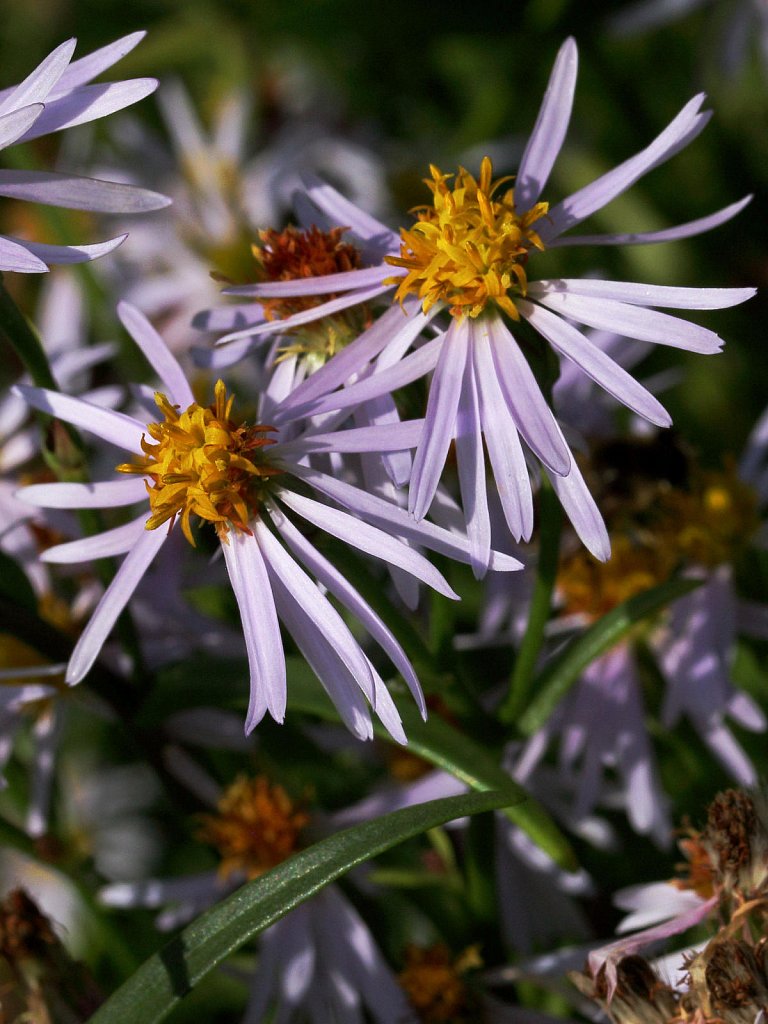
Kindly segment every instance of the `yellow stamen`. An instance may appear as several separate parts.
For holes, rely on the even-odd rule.
[[[486,156],[482,161],[479,182],[464,168],[459,168],[452,190],[446,182],[453,175],[445,175],[435,166],[430,166],[431,178],[424,181],[433,195],[433,207],[417,207],[418,222],[410,229],[401,229],[401,255],[385,258],[390,265],[406,268],[406,276],[387,279],[387,283],[399,284],[394,298],[401,303],[409,293],[418,295],[425,313],[439,301],[449,304],[451,315],[476,317],[493,301],[513,319],[520,317],[511,294],[525,296],[527,288],[525,265],[531,248],[544,249],[544,244],[531,226],[547,214],[548,203],[538,203],[521,217],[516,213],[513,187],[494,199],[500,186],[511,179],[505,177],[493,182],[491,160]]]
[[[225,877],[235,872],[243,873],[249,878],[254,878],[282,862],[298,848],[300,834],[309,822],[309,816],[295,805],[281,786],[271,784],[264,775],[251,778],[240,776],[225,791],[217,805],[217,814],[201,814],[201,827],[197,838],[216,847],[222,859],[220,873]]]
[[[712,567],[730,561],[746,544],[759,526],[758,505],[757,497],[753,490],[739,479],[734,466],[729,464],[724,471],[715,471],[698,474],[687,491],[671,491],[664,504],[669,522],[668,530],[682,555],[698,564]]]
[[[119,472],[145,475],[151,512],[146,529],[154,529],[180,516],[181,528],[188,541],[195,546],[191,525],[191,516],[213,523],[220,537],[225,540],[230,527],[250,534],[249,522],[258,515],[271,478],[280,472],[267,458],[263,450],[275,441],[265,435],[275,428],[264,425],[236,425],[231,418],[234,396],[227,397],[224,383],[219,379],[214,388],[215,402],[206,408],[194,402],[185,412],[179,412],[162,393],[156,393],[155,400],[164,417],[164,421],[148,424],[147,431],[154,444],[143,435],[141,443],[144,456],[134,463],[125,463],[116,467]]]

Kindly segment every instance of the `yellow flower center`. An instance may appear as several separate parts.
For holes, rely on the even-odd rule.
[[[671,491],[664,502],[664,508],[670,520],[669,531],[674,535],[671,539],[684,557],[697,564],[712,567],[730,561],[747,543],[759,526],[758,501],[754,490],[739,479],[734,466],[727,466],[725,470],[701,473],[687,491]]]
[[[438,301],[448,304],[452,315],[477,317],[491,300],[516,321],[520,316],[510,293],[525,296],[527,288],[525,265],[531,248],[544,249],[542,241],[531,225],[547,214],[548,203],[539,203],[521,216],[516,213],[513,187],[497,195],[500,186],[511,180],[508,176],[492,182],[492,165],[489,157],[482,160],[479,183],[465,168],[459,168],[452,189],[447,182],[454,175],[445,175],[435,166],[430,167],[432,179],[423,179],[433,195],[433,206],[417,207],[418,222],[410,229],[401,229],[401,256],[385,258],[390,265],[406,268],[406,276],[388,279],[388,283],[398,283],[395,299],[401,303],[408,294],[416,294],[421,300],[425,313]]]
[[[298,848],[300,834],[309,822],[309,816],[296,806],[281,786],[271,784],[263,775],[252,778],[240,776],[225,791],[218,803],[217,814],[201,815],[201,825],[198,838],[216,848],[222,859],[220,871],[224,877],[236,872],[254,878],[284,861]]]
[[[676,559],[671,548],[643,543],[627,535],[620,534],[611,538],[612,556],[607,562],[599,562],[588,553],[580,549],[563,559],[557,578],[557,589],[561,596],[564,613],[584,615],[591,620],[597,619],[627,599],[665,581],[675,568]]]
[[[269,488],[269,480],[281,471],[270,464],[263,450],[275,440],[264,435],[275,428],[264,425],[238,425],[230,418],[234,396],[227,398],[225,384],[220,379],[215,386],[215,403],[206,407],[194,403],[181,413],[162,393],[155,393],[155,400],[164,417],[164,421],[149,424],[141,443],[144,457],[135,462],[116,466],[118,472],[146,475],[151,514],[145,528],[154,529],[169,521],[172,525],[178,514],[185,537],[195,546],[190,524],[192,515],[214,524],[221,539],[225,539],[230,526],[244,533],[250,533],[249,522],[257,515]]]
[[[410,945],[405,951],[406,966],[399,976],[399,981],[420,1020],[426,1024],[462,1024],[478,1018],[470,1014],[472,1001],[463,977],[467,972],[481,966],[481,960],[476,946],[470,947],[455,960],[445,944],[438,944],[428,949]]]

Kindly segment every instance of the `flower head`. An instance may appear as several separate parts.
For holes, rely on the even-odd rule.
[[[414,670],[393,634],[365,600],[292,521],[294,516],[366,553],[380,558],[452,598],[456,596],[443,577],[409,541],[467,561],[470,545],[462,534],[427,523],[415,524],[403,509],[313,467],[313,457],[330,453],[406,451],[417,443],[423,425],[420,420],[334,432],[305,429],[300,418],[273,432],[264,424],[248,427],[233,419],[233,399],[219,381],[211,406],[197,404],[181,367],[140,312],[124,303],[118,308],[121,318],[158,373],[165,390],[156,400],[164,414],[163,423],[142,421],[57,393],[35,388],[18,388],[30,404],[82,427],[133,455],[135,461],[118,466],[125,479],[93,484],[38,484],[21,491],[22,500],[45,507],[119,507],[147,501],[149,509],[123,526],[47,550],[45,559],[52,562],[76,562],[106,555],[127,555],[76,645],[67,670],[66,681],[76,683],[87,674],[117,618],[165,540],[168,531],[158,528],[178,517],[186,537],[194,543],[193,522],[214,524],[241,615],[251,673],[251,698],[245,727],[249,732],[267,711],[282,722],[286,705],[286,670],[279,625],[281,619],[338,707],[344,722],[361,738],[372,737],[369,704],[397,738],[405,740],[397,710],[377,670],[319,584],[358,618],[403,676],[424,713],[425,705]],[[500,570],[521,568],[516,559],[493,552],[492,561]],[[263,405],[271,404],[270,423],[282,407],[264,394]],[[334,505],[306,496],[309,487]]]
[[[409,294],[418,295],[425,313],[438,301],[448,305],[451,315],[478,317],[491,301],[516,321],[520,317],[509,291],[525,296],[527,287],[525,266],[531,247],[543,250],[544,246],[532,225],[547,213],[548,203],[539,203],[519,217],[516,211],[513,187],[499,195],[495,194],[510,178],[492,181],[492,161],[487,157],[482,161],[479,182],[462,167],[456,175],[453,189],[448,187],[447,176],[434,166],[430,167],[432,178],[424,181],[433,194],[433,206],[418,208],[418,222],[410,229],[401,229],[401,256],[385,256],[385,263],[408,270],[404,278],[396,277],[390,282],[399,285],[394,297],[401,302]]]
[[[483,160],[478,179],[462,167],[454,179],[434,167],[427,183],[433,195],[433,205],[418,209],[416,223],[397,234],[353,206],[328,185],[311,181],[305,197],[328,222],[348,225],[373,264],[383,251],[378,277],[376,265],[311,280],[257,284],[230,289],[230,293],[266,301],[291,296],[335,296],[282,322],[282,330],[363,302],[371,302],[392,288],[414,332],[408,338],[401,319],[385,320],[386,314],[362,335],[341,376],[331,363],[294,391],[287,405],[314,414],[354,407],[433,372],[423,436],[416,450],[410,482],[409,511],[420,520],[433,502],[451,441],[455,439],[458,476],[476,575],[487,571],[491,532],[485,476],[485,445],[509,528],[516,539],[532,536],[533,506],[526,459],[527,448],[540,460],[582,540],[597,557],[605,559],[610,551],[604,524],[509,322],[524,321],[565,360],[570,361],[624,405],[655,425],[668,426],[671,420],[657,399],[574,325],[608,330],[629,338],[707,353],[719,351],[721,341],[712,331],[652,308],[717,309],[747,300],[755,290],[676,288],[599,280],[531,279],[529,262],[546,260],[546,250],[564,244],[641,244],[685,238],[721,224],[743,208],[747,199],[702,219],[663,231],[577,237],[565,234],[695,138],[709,119],[701,110],[702,96],[694,97],[650,146],[554,206],[540,200],[567,132],[576,81],[577,53],[574,41],[568,39],[559,52],[537,120],[523,154],[513,189],[493,180],[490,159]],[[219,338],[219,346],[234,346],[240,356],[273,330],[272,324],[253,324]],[[407,356],[406,351],[428,324],[437,336]]]

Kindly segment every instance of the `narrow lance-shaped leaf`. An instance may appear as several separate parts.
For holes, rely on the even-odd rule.
[[[520,719],[519,728],[524,735],[530,735],[543,726],[559,702],[567,693],[587,666],[622,639],[640,621],[652,615],[699,586],[702,581],[687,579],[674,579],[629,598],[614,608],[568,645],[565,650],[548,664],[537,679],[534,689],[537,694]]]
[[[121,1024],[130,1020],[153,1024],[162,1020],[210,971],[241,946],[356,865],[387,850],[401,842],[456,818],[501,808],[517,798],[508,786],[504,792],[490,791],[437,800],[394,812],[336,834],[297,854],[241,888],[200,917],[143,964],[90,1019],[90,1024]]]
[[[511,821],[525,831],[536,844],[566,870],[576,870],[577,862],[569,844],[545,809],[519,786],[492,756],[473,740],[436,715],[431,715],[427,722],[422,721],[414,705],[398,700],[398,708],[408,740],[408,750],[447,772],[476,791],[501,790],[513,793],[520,802],[506,807],[504,812]],[[298,664],[292,664],[289,669],[288,707],[296,711],[302,711],[338,722],[338,714],[315,680],[307,678],[308,674],[299,670]],[[382,725],[375,721],[374,730],[379,739],[394,742]]]

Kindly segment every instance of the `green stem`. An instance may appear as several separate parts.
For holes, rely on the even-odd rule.
[[[510,682],[509,692],[499,711],[500,720],[507,725],[516,722],[528,704],[536,667],[551,609],[552,597],[558,568],[561,530],[562,526],[562,511],[556,495],[549,481],[543,476],[540,494],[540,532],[539,561],[527,627],[516,658]]]
[[[52,374],[48,360],[38,335],[21,312],[2,282],[2,274],[0,274],[0,331],[7,339],[30,375],[36,386],[50,389],[59,390]]]

